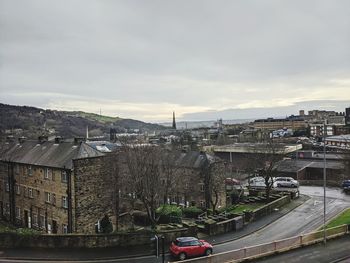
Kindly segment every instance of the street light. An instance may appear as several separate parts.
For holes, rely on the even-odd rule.
[[[323,134],[323,144],[324,142],[323,149],[323,160],[324,164],[323,171],[323,181],[324,195],[323,202],[324,200],[323,226],[323,242],[325,246],[326,244],[326,132],[327,134],[326,125],[326,120],[324,121]]]

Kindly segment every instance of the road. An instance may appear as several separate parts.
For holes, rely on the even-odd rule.
[[[254,233],[240,239],[225,243],[216,245],[213,252],[218,253],[245,247],[252,246],[294,236],[313,231],[323,225],[323,187],[315,187],[301,186],[299,190],[301,194],[310,196],[311,198],[303,204],[286,215],[277,220],[273,223]],[[332,188],[327,188],[326,197],[326,219],[328,220],[336,215],[346,208],[350,206],[350,196],[343,193],[340,189]],[[146,256],[137,258],[102,260],[105,262],[125,262],[137,263],[141,262],[146,263],[162,262],[162,259],[154,256]],[[165,260],[166,262],[172,260],[168,255]],[[86,262],[102,262],[102,261],[83,261]],[[0,258],[0,262],[4,262]],[[19,262],[24,262],[23,260]]]
[[[323,188],[319,187],[304,187],[300,186],[300,193],[308,195],[312,197],[302,205],[266,227],[248,236],[235,241],[216,246],[215,248],[215,252],[222,252],[255,245],[295,236],[313,231],[323,225]],[[326,199],[326,221],[333,217],[346,208],[350,206],[350,197],[343,194],[339,189],[329,188],[326,193],[327,198]]]

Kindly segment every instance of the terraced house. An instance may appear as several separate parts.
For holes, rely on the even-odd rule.
[[[14,224],[42,230],[48,233],[61,233],[84,232],[93,230],[94,225],[85,225],[84,220],[84,214],[80,211],[85,209],[85,205],[91,206],[92,199],[88,205],[84,200],[98,195],[104,190],[84,191],[92,185],[82,186],[82,178],[88,169],[98,169],[102,168],[96,163],[105,155],[84,142],[77,139],[70,142],[66,142],[57,137],[54,141],[47,141],[44,137],[37,141],[29,141],[9,142],[1,145],[0,170],[0,217]],[[109,211],[105,207],[95,208],[94,214],[100,218]],[[93,165],[88,166],[93,161]]]
[[[107,154],[111,149],[101,142],[86,142],[78,139],[67,141],[57,138],[53,141],[47,141],[45,137],[38,140],[21,140],[0,145],[0,214],[1,218],[15,225],[37,229],[51,234],[78,233],[95,233],[98,222],[107,214],[116,229],[120,213],[133,211],[130,205],[139,197],[129,189],[128,179],[133,179],[125,162],[123,153]],[[164,174],[160,174],[157,205],[164,203],[174,203],[184,206],[194,205],[204,208],[209,208],[215,190],[215,201],[218,206],[225,206],[226,198],[223,179],[218,189],[210,171],[214,166],[215,162],[209,155],[198,152],[180,153],[173,165],[177,166],[177,179],[169,189],[166,197],[163,192]],[[114,170],[116,163],[118,167],[118,176]]]

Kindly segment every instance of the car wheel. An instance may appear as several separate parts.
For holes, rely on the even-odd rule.
[[[277,184],[277,187],[282,187],[281,184]]]
[[[179,255],[179,259],[181,260],[185,260],[186,258],[186,254],[183,252],[182,251]]]
[[[205,256],[208,256],[212,254],[212,249],[207,249],[205,252]]]

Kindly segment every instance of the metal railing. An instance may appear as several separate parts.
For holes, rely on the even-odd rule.
[[[269,255],[278,252],[286,251],[292,249],[307,245],[313,244],[319,242],[323,240],[323,230],[313,232],[306,234],[276,241],[268,243],[243,248],[225,252],[211,255],[212,256],[189,259],[181,262],[206,263],[220,263],[224,262],[228,263],[239,262],[251,258],[256,258]],[[335,227],[326,229],[326,234],[327,238],[332,238],[344,235],[348,233],[348,225],[343,225]]]

